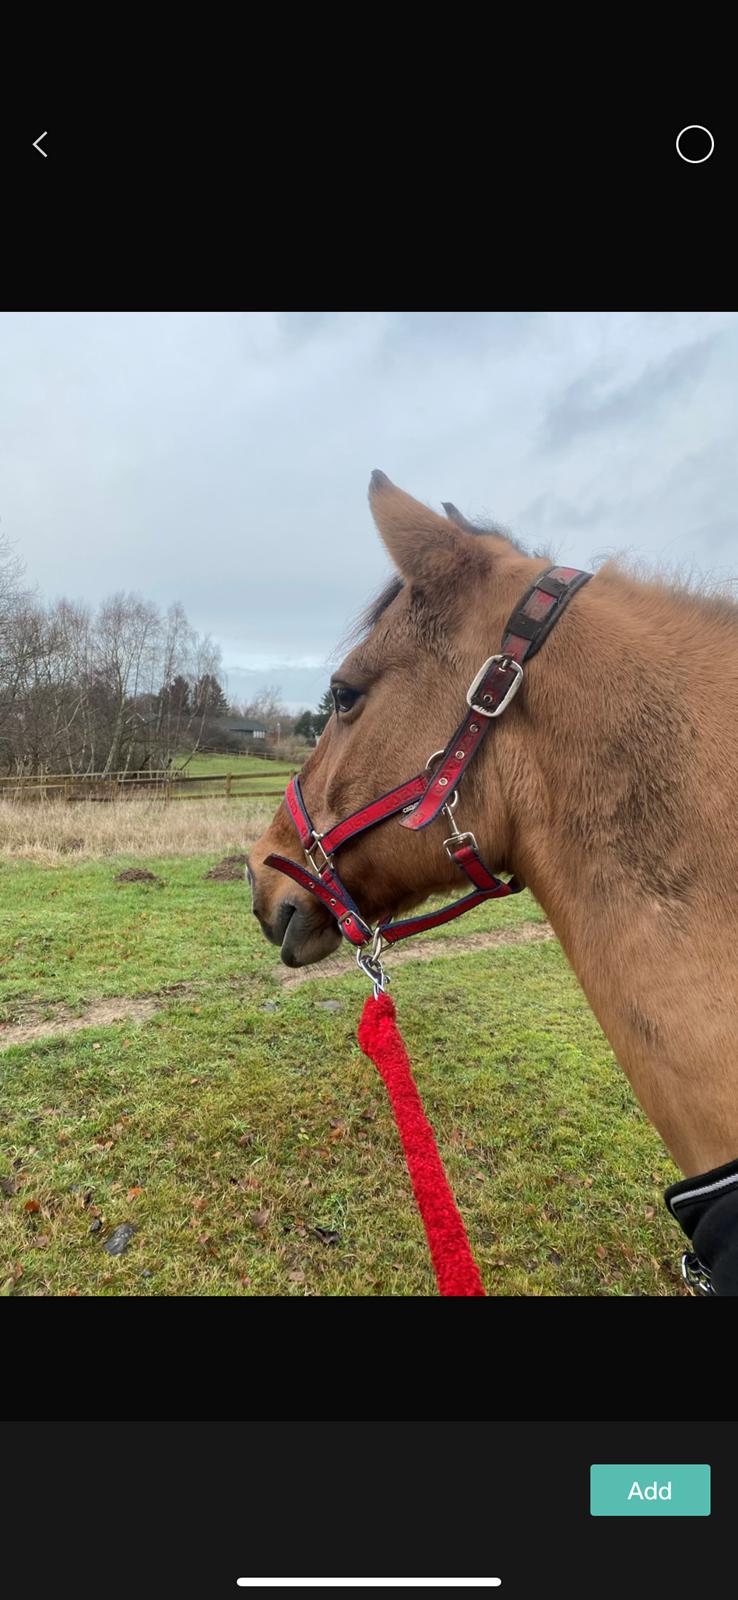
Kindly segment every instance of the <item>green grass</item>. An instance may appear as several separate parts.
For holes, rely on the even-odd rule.
[[[115,884],[124,858],[52,868],[12,862],[0,867],[0,975],[4,1022],[63,1003],[75,1012],[99,996],[161,994],[161,1010],[151,1019],[33,1040],[0,1053],[2,1174],[16,1193],[0,1196],[0,1281],[6,1293],[124,1295],[423,1295],[435,1293],[427,1250],[382,1084],[354,1037],[367,986],[355,970],[284,989],[273,974],[279,957],[256,930],[245,885],[205,880],[212,856],[134,862],[157,873],[164,886]],[[556,942],[500,948],[398,966],[392,988],[417,1079],[489,1294],[562,1295],[667,1295],[679,1292],[679,1239],[662,1206],[662,1189],[676,1175],[658,1137],[638,1108]],[[478,929],[512,928],[542,916],[527,894],[478,911],[442,931],[445,941]],[[137,1229],[127,1252],[116,1260],[103,1251],[103,1240],[123,1221]],[[320,1009],[326,998],[340,1002],[338,1012]]]
[[[298,769],[301,761],[282,759],[273,762],[256,756],[235,754],[223,755],[196,754],[188,762],[184,756],[177,757],[177,763],[188,778],[220,776],[231,773],[235,779],[254,774],[262,781],[249,782],[248,789],[278,795],[283,795],[287,780],[286,773]]]
[[[233,753],[224,755],[195,754],[188,760],[185,754],[175,758],[175,766],[182,769],[191,776],[220,775],[231,772],[241,774],[256,772],[266,776],[270,776],[270,768],[279,772],[296,769],[299,763],[286,760],[273,761],[248,754]]]

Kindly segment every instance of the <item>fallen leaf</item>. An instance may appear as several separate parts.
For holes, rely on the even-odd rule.
[[[323,1243],[330,1246],[338,1244],[341,1236],[338,1231],[319,1226],[315,1226],[312,1231],[320,1238]],[[305,1230],[298,1228],[298,1232],[304,1234]]]
[[[595,1252],[599,1259],[605,1259],[607,1253],[605,1247],[601,1245],[597,1245],[595,1248]]]
[[[127,1199],[129,1202],[139,1197],[143,1192],[143,1188],[139,1186],[134,1186],[129,1189],[127,1193]]]
[[[644,1215],[647,1220],[650,1220],[654,1218],[656,1214],[656,1208],[653,1206],[647,1206],[644,1210]]]
[[[36,1237],[30,1244],[30,1248],[45,1248],[50,1243],[50,1236],[43,1234]]]
[[[270,1214],[269,1208],[263,1208],[250,1214],[250,1220],[253,1225],[259,1229],[265,1227]]]
[[[29,1213],[37,1213],[41,1210],[40,1203],[34,1199],[29,1199],[24,1206],[24,1210]]]
[[[298,1284],[301,1284],[305,1282],[305,1273],[301,1270],[297,1269],[288,1273],[288,1281]]]
[[[12,1197],[17,1193],[17,1185],[12,1178],[4,1177],[0,1179],[0,1190],[5,1196]]]

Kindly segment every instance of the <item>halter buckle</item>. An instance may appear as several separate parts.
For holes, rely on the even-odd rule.
[[[466,698],[468,704],[476,713],[487,718],[495,718],[501,715],[517,692],[523,677],[523,668],[508,654],[497,654],[487,658],[467,691]],[[505,670],[512,668],[515,675],[511,684],[500,703],[492,710],[475,701],[474,696],[494,663],[505,663]]]
[[[304,851],[307,861],[312,868],[319,876],[327,868],[332,868],[333,864],[333,856],[327,854],[323,847],[321,842],[323,834],[313,829],[313,842]],[[314,852],[319,849],[323,858],[323,862],[320,867],[314,858]]]
[[[443,845],[449,858],[453,859],[455,850],[463,843],[469,841],[477,852],[478,848],[476,837],[472,831],[465,831],[463,832],[455,832],[443,841]]]

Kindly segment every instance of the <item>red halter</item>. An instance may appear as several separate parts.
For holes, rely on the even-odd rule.
[[[450,921],[486,900],[511,895],[525,887],[512,876],[507,882],[494,876],[481,859],[474,834],[457,830],[452,813],[456,806],[458,785],[490,726],[507,708],[523,681],[522,662],[536,652],[574,594],[593,575],[570,567],[553,567],[540,575],[506,623],[501,652],[485,661],[466,693],[469,710],[444,749],[431,756],[427,765],[441,757],[429,779],[427,768],[321,833],[314,828],[304,802],[298,776],[291,780],[284,797],[311,871],[277,853],[266,856],[266,862],[311,892],[335,918],[345,938],[357,949],[357,960],[374,982],[376,992],[386,981],[378,959],[382,947]],[[447,853],[472,883],[472,892],[438,911],[380,924],[372,931],[332,865],[335,850],[400,811],[400,825],[417,832],[444,812],[452,830],[443,842]],[[363,954],[363,947],[372,940],[371,953]]]

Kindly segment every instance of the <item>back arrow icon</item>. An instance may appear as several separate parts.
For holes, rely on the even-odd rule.
[[[39,148],[40,147],[40,143],[47,135],[47,131],[45,131],[33,142],[34,146],[43,157],[47,159],[47,152]]]

